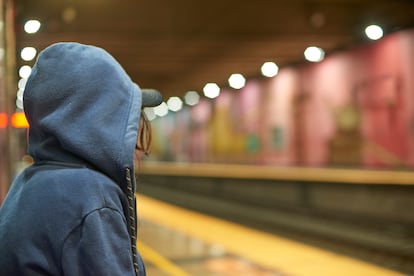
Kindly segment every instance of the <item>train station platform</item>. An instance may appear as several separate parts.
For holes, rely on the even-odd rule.
[[[276,276],[287,275],[291,276],[312,275],[324,275],[383,276],[405,275],[395,271],[343,255],[267,233],[228,221],[196,212],[143,195],[137,195],[137,204],[139,220],[138,247],[146,264],[148,275],[153,276],[171,275],[176,276],[196,275],[201,276],[207,275],[218,276],[246,275],[253,276]]]

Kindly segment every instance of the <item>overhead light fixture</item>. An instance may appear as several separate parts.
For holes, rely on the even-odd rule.
[[[237,73],[235,74],[233,74],[229,77],[228,82],[230,86],[231,87],[235,89],[240,89],[244,87],[246,82],[246,79],[241,74]]]
[[[29,20],[25,23],[24,28],[24,29],[26,33],[31,34],[35,33],[40,29],[41,25],[40,21],[36,20]]]
[[[262,75],[266,77],[273,77],[277,75],[279,70],[279,68],[276,63],[272,62],[266,62],[262,65],[261,69]]]
[[[207,97],[212,99],[218,97],[220,94],[220,87],[215,83],[208,83],[204,86],[203,91],[204,95]]]
[[[156,113],[155,115],[154,108],[152,107],[145,107],[143,110],[148,119],[149,120],[151,121],[155,119],[156,117]]]
[[[37,51],[34,47],[26,47],[22,49],[20,53],[21,58],[26,61],[30,61],[34,59],[36,57]]]
[[[19,76],[22,78],[28,78],[30,76],[32,69],[30,66],[26,65],[22,66],[19,70]]]
[[[16,99],[16,107],[19,109],[23,110],[23,98],[24,90],[20,89],[18,89]]]
[[[153,108],[155,115],[159,116],[160,117],[166,116],[168,113],[168,109],[169,111],[167,104],[164,102],[159,105]]]
[[[183,103],[181,99],[179,97],[175,96],[174,97],[170,97],[167,102],[168,109],[174,112],[176,112],[182,109]]]
[[[306,49],[304,52],[305,59],[311,62],[318,62],[323,60],[325,55],[325,52],[320,48],[315,46],[311,46],[307,48]]]
[[[199,101],[200,97],[198,93],[195,91],[189,91],[185,94],[184,99],[186,104],[192,106],[196,105]]]
[[[27,78],[21,78],[18,82],[18,87],[19,89],[24,90],[27,82]]]
[[[365,33],[368,38],[372,40],[377,40],[383,37],[383,30],[380,26],[376,25],[371,25],[365,28]]]

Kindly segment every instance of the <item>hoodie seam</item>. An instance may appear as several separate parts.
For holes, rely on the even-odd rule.
[[[63,271],[62,263],[63,253],[64,248],[66,243],[71,236],[78,228],[82,227],[87,217],[93,213],[106,209],[111,210],[117,213],[121,216],[123,222],[127,225],[126,219],[125,218],[121,212],[115,208],[107,206],[102,206],[104,207],[96,208],[83,215],[81,221],[74,226],[71,229],[63,240],[62,245],[60,251],[60,258],[59,256],[61,271]]]

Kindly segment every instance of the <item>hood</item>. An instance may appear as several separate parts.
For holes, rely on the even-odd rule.
[[[29,122],[29,154],[37,161],[50,161],[74,163],[91,167],[107,175],[124,188],[125,168],[130,168],[133,174],[134,151],[137,135],[142,99],[141,89],[133,82],[121,66],[111,55],[101,48],[75,43],[58,43],[50,46],[40,53],[25,87],[23,99],[24,111]]]

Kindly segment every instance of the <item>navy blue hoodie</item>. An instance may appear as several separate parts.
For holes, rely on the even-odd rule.
[[[141,108],[142,96],[140,88],[134,83],[116,60],[101,48],[74,43],[58,43],[50,46],[40,53],[24,91],[24,110],[29,122],[29,152],[36,162],[16,177],[0,210],[0,275],[101,275],[135,275],[139,269],[139,276],[145,275],[144,267],[135,247],[136,222],[134,195],[135,184],[133,160]]]

